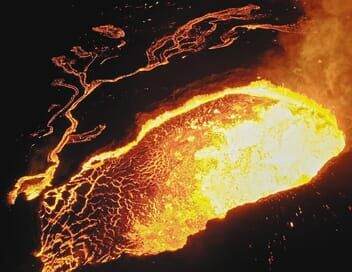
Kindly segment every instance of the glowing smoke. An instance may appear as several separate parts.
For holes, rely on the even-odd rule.
[[[352,86],[351,82],[352,76],[352,37],[349,30],[352,29],[352,2],[341,0],[327,0],[323,1],[317,0],[302,3],[305,13],[305,17],[299,29],[299,34],[280,34],[280,41],[284,51],[284,55],[278,58],[273,58],[273,54],[269,54],[265,59],[265,66],[257,71],[259,75],[273,80],[277,83],[283,84],[298,91],[306,94],[331,108],[337,115],[341,124],[351,140],[352,92]]]

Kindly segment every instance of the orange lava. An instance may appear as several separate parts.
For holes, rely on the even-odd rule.
[[[48,167],[42,173],[24,176],[18,179],[13,189],[8,195],[8,203],[14,204],[17,198],[22,193],[27,200],[32,200],[38,197],[42,192],[51,187],[58,168],[60,164],[60,153],[68,144],[77,143],[91,140],[100,135],[104,129],[105,125],[100,125],[88,132],[76,134],[79,121],[74,117],[73,113],[82,102],[101,85],[107,83],[115,83],[143,72],[147,72],[169,63],[170,58],[188,53],[196,53],[206,48],[215,49],[229,46],[237,40],[240,34],[239,29],[245,30],[265,29],[286,32],[291,30],[292,26],[285,25],[259,24],[254,21],[269,16],[261,14],[253,14],[261,10],[259,6],[250,4],[244,7],[227,9],[209,13],[191,20],[178,28],[174,33],[155,40],[146,51],[147,64],[129,73],[117,76],[111,79],[99,79],[88,81],[87,74],[91,65],[97,62],[101,64],[117,56],[101,56],[99,52],[106,50],[87,51],[80,46],[74,46],[71,50],[78,60],[64,56],[54,57],[51,61],[68,75],[75,77],[79,82],[81,86],[75,86],[62,80],[54,80],[53,85],[69,89],[74,93],[65,106],[53,115],[48,122],[46,131],[32,134],[36,136],[43,137],[51,135],[54,131],[53,123],[61,114],[67,119],[70,125],[64,132],[61,138],[56,145],[49,153],[47,157]],[[126,34],[121,28],[110,25],[93,27],[92,30],[106,37],[116,39],[123,38]],[[209,40],[217,33],[219,24],[226,24],[219,41],[208,44]],[[76,67],[77,61],[85,61],[84,69]],[[116,47],[120,48],[125,45],[125,40]]]
[[[47,156],[47,167],[43,172],[19,178],[8,196],[8,203],[13,204],[21,193],[28,201],[42,196],[40,209],[41,245],[36,255],[42,262],[44,272],[72,271],[85,264],[98,264],[118,258],[122,254],[145,255],[180,249],[186,244],[187,237],[204,229],[208,221],[215,218],[223,218],[228,211],[238,206],[309,182],[327,161],[341,152],[345,144],[344,136],[331,112],[308,98],[281,87],[277,87],[265,81],[258,81],[244,87],[215,90],[212,94],[196,96],[185,103],[146,121],[140,128],[135,138],[125,145],[114,150],[93,156],[83,163],[78,172],[60,186],[53,186],[53,181],[61,164],[60,155],[67,145],[90,141],[102,134],[106,126],[101,124],[83,133],[77,133],[79,122],[73,113],[85,99],[100,86],[107,83],[115,83],[143,72],[147,72],[166,64],[174,57],[198,52],[205,49],[217,49],[231,45],[246,31],[261,29],[285,32],[292,30],[292,26],[262,23],[267,16],[259,13],[260,7],[253,5],[233,8],[212,12],[191,20],[180,26],[172,33],[154,41],[145,51],[146,63],[133,71],[108,79],[87,79],[90,67],[117,58],[115,54],[110,55],[103,50],[88,51],[79,46],[72,47],[71,52],[75,57],[61,56],[53,58],[53,63],[75,79],[79,86],[72,85],[64,80],[54,80],[53,85],[68,89],[73,92],[71,99],[49,119],[46,130],[36,133],[36,137],[47,137],[55,131],[54,122],[59,116],[65,117],[70,124]],[[107,38],[120,39],[129,34],[111,24],[91,29]],[[122,40],[114,49],[119,50],[127,43]],[[48,111],[54,111],[59,105],[52,105]]]
[[[138,255],[155,254],[181,248],[185,245],[188,236],[203,230],[210,219],[224,217],[227,211],[237,206],[254,201],[272,194],[308,183],[328,160],[340,153],[345,146],[344,135],[331,112],[308,98],[281,87],[276,87],[265,81],[259,81],[244,87],[223,90],[212,94],[196,96],[177,108],[160,114],[156,117],[145,122],[134,140],[115,150],[96,155],[83,164],[81,170],[63,185],[45,193],[40,212],[41,224],[41,248],[37,255],[44,264],[43,271],[71,271],[82,265],[101,263],[116,259],[123,253]]]
[[[106,37],[113,39],[117,39],[125,37],[125,33],[123,29],[120,28],[113,25],[103,25],[101,26],[93,27],[92,30]]]

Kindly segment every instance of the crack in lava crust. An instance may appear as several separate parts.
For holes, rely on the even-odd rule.
[[[194,97],[174,110],[162,113],[142,126],[135,140],[118,149],[97,155],[86,162],[79,173],[72,177],[66,184],[45,193],[40,212],[41,226],[41,248],[37,255],[44,264],[43,271],[71,271],[82,265],[106,262],[117,258],[123,253],[136,255],[157,254],[164,251],[182,248],[186,243],[188,236],[203,230],[210,219],[224,217],[227,211],[235,207],[287,189],[307,183],[329,159],[340,153],[344,147],[344,135],[338,128],[335,118],[330,112],[308,98],[261,80],[245,87],[224,90],[216,93]]]

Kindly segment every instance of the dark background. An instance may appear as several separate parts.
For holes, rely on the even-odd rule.
[[[162,1],[157,5],[152,1],[89,1],[35,1],[31,2],[7,4],[2,7],[2,13],[12,19],[2,21],[3,67],[5,72],[2,82],[2,139],[4,147],[0,188],[1,222],[2,226],[0,259],[1,271],[40,271],[40,263],[30,254],[39,247],[39,229],[36,211],[40,201],[26,202],[20,197],[14,206],[6,206],[6,194],[19,176],[45,168],[45,154],[56,141],[68,123],[60,118],[56,124],[59,132],[46,139],[38,140],[30,137],[30,133],[43,128],[50,115],[46,111],[52,103],[64,104],[70,96],[70,91],[50,88],[51,80],[65,76],[51,63],[51,57],[67,53],[72,45],[79,44],[86,48],[112,44],[107,40],[91,32],[90,27],[112,23],[125,29],[128,44],[117,61],[95,70],[91,77],[108,77],[129,72],[145,64],[144,52],[153,40],[173,31],[177,27],[191,19],[206,13],[249,3],[248,1]],[[176,252],[141,258],[124,256],[116,262],[90,267],[83,267],[80,271],[289,271],[313,269],[323,271],[348,271],[351,266],[352,234],[352,153],[346,153],[330,163],[313,183],[298,189],[281,193],[271,198],[230,211],[225,220],[215,220],[209,223],[207,230],[190,238],[189,242],[185,248]],[[171,64],[113,85],[102,87],[81,105],[75,115],[81,120],[79,131],[86,131],[101,123],[108,124],[108,129],[95,142],[70,147],[61,154],[64,162],[56,182],[62,182],[75,171],[84,158],[98,149],[116,145],[133,126],[136,113],[150,110],[176,89],[210,75],[223,73],[231,69],[255,67],[259,57],[269,48],[281,49],[276,42],[277,34],[266,31],[255,31],[244,35],[237,44],[221,50],[205,51],[182,60],[176,57]],[[300,14],[293,1],[252,1],[262,4],[265,10],[283,23],[294,21]],[[155,7],[146,9],[145,4]]]

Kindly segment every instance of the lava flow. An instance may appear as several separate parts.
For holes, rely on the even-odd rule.
[[[240,36],[239,30],[251,30],[262,29],[274,31],[289,32],[294,27],[290,25],[276,25],[265,23],[256,23],[256,21],[270,16],[263,14],[257,14],[261,7],[250,4],[243,7],[227,9],[209,13],[191,20],[177,29],[174,33],[155,40],[146,51],[147,64],[130,73],[124,74],[111,79],[99,79],[88,81],[88,73],[91,66],[97,62],[101,65],[117,56],[104,56],[105,48],[93,51],[87,51],[80,46],[74,46],[70,51],[81,61],[86,61],[83,69],[76,67],[77,61],[66,56],[59,56],[52,59],[54,64],[62,69],[65,73],[79,79],[80,87],[75,86],[60,79],[54,81],[52,85],[73,90],[73,95],[66,105],[51,117],[47,125],[47,130],[43,135],[39,132],[33,135],[43,137],[52,134],[54,130],[53,123],[60,115],[64,115],[71,125],[65,131],[55,147],[50,151],[47,157],[48,166],[44,172],[19,178],[13,189],[8,195],[8,202],[13,205],[19,195],[23,193],[27,200],[32,200],[38,197],[43,191],[52,186],[54,177],[61,162],[59,156],[63,149],[69,144],[88,141],[100,135],[105,128],[105,125],[100,125],[90,131],[80,134],[76,134],[79,122],[73,115],[73,111],[92,93],[100,86],[107,83],[115,83],[143,72],[147,72],[169,63],[170,58],[183,54],[198,52],[206,48],[215,49],[226,47],[234,43]],[[113,39],[123,38],[126,34],[121,28],[110,25],[103,25],[91,29],[105,37]],[[209,43],[215,34],[221,24],[227,26],[220,35],[220,39],[215,42]],[[117,47],[119,49],[125,45],[123,39]]]
[[[180,249],[185,245],[189,236],[203,230],[210,219],[223,218],[230,209],[309,182],[329,159],[339,154],[345,147],[344,133],[338,128],[336,119],[331,112],[309,98],[265,81],[258,81],[244,87],[215,90],[210,94],[194,96],[183,104],[179,103],[172,109],[159,113],[142,124],[133,140],[117,149],[90,157],[72,177],[55,187],[53,181],[61,164],[60,155],[66,145],[90,141],[102,134],[107,125],[101,124],[86,132],[77,133],[79,122],[73,113],[86,98],[103,84],[116,83],[124,79],[168,64],[172,57],[180,57],[206,49],[218,49],[232,45],[244,32],[259,29],[284,32],[290,32],[294,26],[268,23],[263,21],[270,16],[260,13],[260,6],[249,5],[242,7],[215,11],[193,19],[178,27],[174,32],[156,40],[145,51],[146,63],[131,71],[113,78],[88,80],[91,67],[116,59],[127,43],[121,39],[128,35],[122,28],[109,25],[93,27],[93,31],[109,39],[120,40],[109,55],[110,49],[102,48],[91,51],[76,46],[71,49],[72,56],[61,56],[53,58],[53,63],[74,78],[79,87],[62,80],[54,80],[53,85],[73,90],[72,98],[48,120],[47,130],[35,135],[41,137],[50,136],[55,130],[54,121],[61,116],[69,120],[69,126],[47,156],[48,167],[41,173],[20,177],[8,197],[8,203],[13,204],[21,193],[28,201],[42,195],[39,212],[41,228],[40,248],[36,255],[42,262],[44,272],[72,271],[86,264],[98,264],[119,258],[121,254],[148,255]],[[49,112],[58,106],[53,104]]]
[[[37,255],[45,265],[43,271],[71,271],[82,265],[106,262],[117,258],[123,253],[135,255],[148,255],[182,248],[186,243],[187,237],[204,229],[210,219],[224,217],[227,211],[237,206],[254,201],[280,191],[296,187],[309,182],[327,161],[341,152],[345,145],[344,136],[331,112],[308,98],[284,88],[275,86],[265,81],[257,81],[245,87],[227,89],[210,94],[196,96],[174,109],[161,113],[143,124],[134,140],[115,150],[96,155],[84,163],[80,171],[65,184],[45,193],[40,212],[41,226],[41,248]]]

